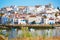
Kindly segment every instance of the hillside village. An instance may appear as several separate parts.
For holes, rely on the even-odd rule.
[[[0,24],[55,24],[60,23],[60,10],[56,8],[54,8],[52,4],[47,4],[49,5],[43,5],[45,6],[40,5],[32,6],[17,6],[13,5],[15,6],[4,7],[0,9]]]

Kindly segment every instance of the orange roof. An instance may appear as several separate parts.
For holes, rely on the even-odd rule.
[[[36,17],[36,15],[30,15],[30,17]]]
[[[23,10],[24,8],[25,10],[26,6],[19,6],[19,8]]]

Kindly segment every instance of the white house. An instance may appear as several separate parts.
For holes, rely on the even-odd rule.
[[[45,6],[39,6],[38,9],[37,7],[35,12],[38,14],[46,11],[44,10],[45,8]]]
[[[20,14],[27,13],[27,6],[19,6],[18,9],[19,7],[19,12]]]
[[[56,9],[51,8],[47,8],[46,11],[47,17],[46,21],[48,18],[48,23],[46,24],[52,24],[50,23],[55,24],[55,18],[56,20],[55,15],[55,13],[59,11]]]
[[[26,21],[23,19],[18,19],[18,24],[21,24],[26,25]]]
[[[41,22],[41,16],[36,16],[35,22],[37,23],[35,24],[40,24]]]
[[[7,6],[6,10],[9,11],[14,10],[12,8],[8,7]]]
[[[35,14],[35,7],[33,6],[28,6],[27,9],[27,13],[30,13]]]
[[[28,20],[28,23],[31,24],[31,22],[32,22],[36,20],[36,16],[34,15],[30,15],[27,20]]]

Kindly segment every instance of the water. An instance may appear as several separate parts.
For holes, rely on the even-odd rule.
[[[17,36],[17,29],[12,28],[9,32],[9,34],[8,39],[11,40],[12,38],[16,38]]]

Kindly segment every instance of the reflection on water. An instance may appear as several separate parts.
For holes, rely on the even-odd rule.
[[[44,35],[48,37],[53,36],[60,36],[60,29],[47,29],[43,30],[36,30],[32,32],[33,31],[27,31],[32,34],[32,36],[36,35],[37,36],[44,36]],[[21,36],[22,33],[25,33],[21,30],[18,30],[18,31],[15,29],[13,29],[9,31],[9,35],[13,38],[17,36],[17,35],[20,36]]]
[[[26,37],[35,37],[40,36],[47,37],[60,36],[60,28],[50,29],[43,29],[45,30],[39,29],[40,30],[36,29],[37,30],[33,29],[25,31],[21,30],[18,30],[14,28],[12,28],[12,29],[8,31],[4,30],[0,31],[0,34],[2,31],[3,34],[7,34],[8,32],[8,39],[10,40],[11,38],[15,38],[20,37],[18,38],[23,37],[25,36]]]

